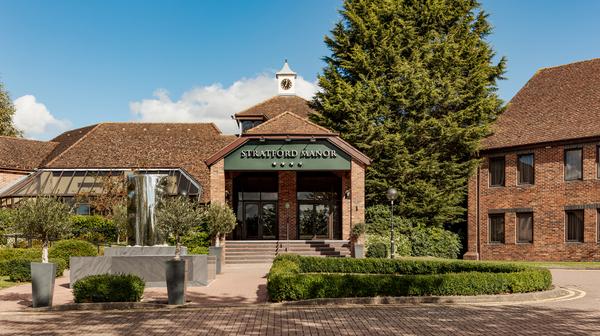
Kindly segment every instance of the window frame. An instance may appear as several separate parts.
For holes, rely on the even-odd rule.
[[[521,154],[517,154],[517,185],[534,185],[535,183],[535,154],[533,153],[525,153]],[[520,158],[524,156],[531,156],[532,158],[532,181],[530,182],[522,182],[521,179],[522,174],[521,171],[520,166],[521,168],[520,162]]]
[[[505,156],[494,156],[488,158],[488,171],[489,187],[504,187],[506,184],[506,160]],[[492,171],[492,161],[500,161],[498,160],[502,160],[502,171],[503,175],[502,182],[501,184],[493,184]]]
[[[505,213],[491,213],[493,214],[488,214],[488,242],[491,244],[505,244],[506,240],[506,218]],[[502,240],[498,241],[496,240],[492,240],[492,232],[493,218],[502,218]]]
[[[585,211],[582,209],[576,209],[574,210],[566,210],[565,213],[565,242],[568,243],[584,243],[585,239]],[[581,226],[581,238],[582,239],[578,240],[569,239],[569,213],[572,212],[579,212],[582,214],[581,219],[582,217]]]
[[[567,181],[582,181],[583,179],[584,174],[583,159],[584,152],[582,147],[576,147],[572,148],[565,148],[564,151],[564,160],[563,164],[564,176],[564,180]],[[567,152],[571,152],[569,151],[580,151],[581,155],[580,162],[580,176],[579,178],[567,179]]]
[[[533,244],[534,238],[534,216],[533,212],[529,211],[525,212],[517,212],[516,215],[516,226],[515,224],[516,232],[516,242],[520,244]],[[520,240],[519,231],[520,233],[520,216],[524,216],[528,214],[531,218],[531,240],[529,241]]]

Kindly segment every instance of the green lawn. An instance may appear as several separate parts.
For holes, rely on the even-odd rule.
[[[525,261],[518,261],[515,263],[520,263],[535,266],[553,268],[579,269],[600,269],[600,262],[576,262],[560,261],[554,262],[532,261],[533,262]]]
[[[19,285],[23,284],[25,283],[20,283],[9,281],[9,277],[7,276],[0,276],[0,289],[2,289]]]

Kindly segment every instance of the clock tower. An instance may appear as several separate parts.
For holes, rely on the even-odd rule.
[[[295,90],[297,74],[291,70],[286,59],[285,62],[281,70],[275,74],[276,76],[278,84],[278,95],[295,95]]]

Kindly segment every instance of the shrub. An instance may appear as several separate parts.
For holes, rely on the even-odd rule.
[[[8,276],[10,281],[19,282],[24,282],[31,281],[31,262],[40,262],[39,260],[17,259],[14,259],[6,261],[0,263],[5,263],[8,270],[6,275]],[[56,263],[56,277],[62,276],[66,267],[66,263],[63,259],[57,258],[59,259],[49,259],[49,263]]]
[[[366,254],[366,257],[371,258],[387,258],[388,256],[388,248],[386,244],[382,242],[374,242],[368,246]]]
[[[188,249],[188,254],[196,255],[205,254],[209,254],[209,248],[204,246],[198,246],[196,247],[195,247]]]
[[[55,243],[53,245],[49,250],[49,256],[52,258],[60,258],[66,261],[67,269],[70,265],[70,256],[97,256],[97,248],[91,243],[87,241],[74,239],[69,240],[62,240]]]
[[[73,292],[75,303],[92,302],[139,302],[142,298],[145,286],[144,281],[138,276],[130,274],[103,274],[99,275],[91,275],[76,281],[73,287]]]
[[[390,239],[389,234],[384,236],[380,235],[375,235],[371,234],[367,236],[367,257],[375,257],[384,258],[390,255]],[[397,232],[394,237],[395,241],[395,256],[411,256],[411,243],[408,237]],[[385,256],[374,256],[369,254],[369,249],[375,245],[379,246],[382,245],[385,247]],[[374,247],[377,248],[381,249],[381,247]]]
[[[411,256],[429,256],[454,259],[458,257],[461,249],[461,244],[459,236],[457,234],[441,228],[431,227],[418,227],[410,230],[411,252]]]
[[[71,233],[74,238],[84,239],[97,245],[108,242],[114,242],[117,240],[118,230],[117,225],[111,220],[99,215],[73,215],[70,219],[72,224]]]
[[[550,270],[509,263],[405,259],[358,259],[301,257],[293,255],[283,255],[276,258],[268,275],[267,287],[271,300],[276,301],[309,299],[316,298],[382,296],[447,295],[472,295],[527,292],[545,290],[551,287],[552,279]]]
[[[366,224],[361,222],[362,223],[358,223],[354,224],[351,230],[350,235],[350,240],[354,242],[357,242],[366,232]]]
[[[41,260],[41,248],[2,248],[0,251],[0,276],[8,276],[10,268],[8,261],[19,259],[23,259],[32,261],[36,261]]]

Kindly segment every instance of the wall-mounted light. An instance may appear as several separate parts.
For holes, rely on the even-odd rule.
[[[351,194],[351,190],[349,189],[348,188],[345,192],[345,198],[348,199],[350,198]]]

